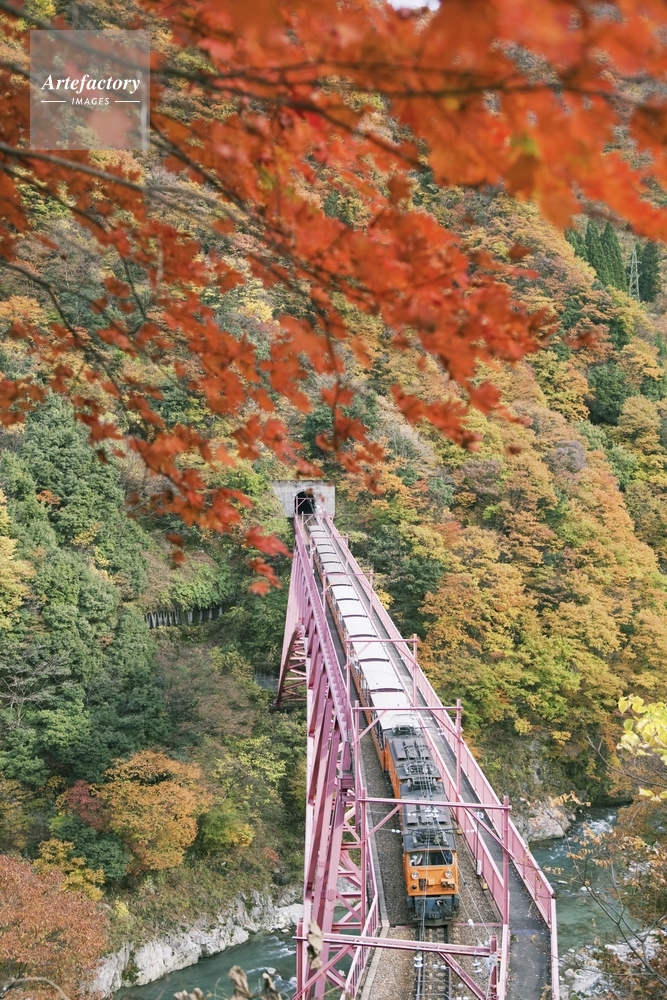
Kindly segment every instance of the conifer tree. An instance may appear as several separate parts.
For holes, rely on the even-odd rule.
[[[575,255],[585,260],[587,260],[586,244],[583,236],[578,230],[568,228],[565,232],[565,237],[575,251]]]
[[[606,286],[612,283],[610,277],[606,258],[597,225],[593,220],[589,220],[586,232],[586,244],[587,258],[589,262],[594,268],[598,278],[602,284]]]
[[[640,249],[639,254],[639,292],[641,301],[653,302],[661,288],[659,252],[656,242],[647,241]]]
[[[607,270],[611,285],[621,290],[626,290],[626,276],[620,244],[615,231],[611,223],[607,222],[600,241],[606,262]]]

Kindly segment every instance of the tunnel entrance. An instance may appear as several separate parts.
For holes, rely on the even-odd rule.
[[[335,517],[335,485],[330,482],[324,482],[320,480],[302,480],[278,480],[272,482],[272,486],[282,506],[285,516],[291,519],[296,515],[313,514]]]
[[[314,515],[316,512],[316,500],[312,489],[307,489],[299,492],[295,495],[294,502],[294,511],[296,515]]]

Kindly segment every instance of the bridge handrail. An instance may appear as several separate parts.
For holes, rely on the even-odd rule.
[[[367,957],[367,951],[371,950],[366,946],[361,946],[356,949],[346,980],[345,988],[348,995],[352,997],[356,996],[360,981],[365,969]],[[378,924],[378,893],[371,891],[372,902],[364,926],[360,934],[361,938],[375,936]]]
[[[407,641],[400,636],[393,621],[379,599],[331,518],[326,518],[332,534],[344,549],[347,563],[352,569],[366,592],[372,609],[378,616],[391,637],[403,641],[396,644],[396,649],[410,671],[414,673],[417,689],[429,708],[441,708],[441,701],[427,678],[413,657]],[[508,850],[520,877],[537,906],[552,935],[556,932],[551,902],[554,891],[510,818]],[[481,803],[500,805],[500,800],[463,739],[459,739],[453,722],[448,713],[441,710],[433,714],[439,727],[453,751],[457,752],[457,743],[460,743],[461,769]],[[501,836],[500,810],[490,810],[489,815],[494,828]]]
[[[557,923],[556,900],[553,894],[550,901],[551,915],[551,969],[552,991],[552,997],[558,998],[560,990],[559,963],[559,958],[557,928]]]
[[[336,710],[344,739],[350,739],[352,731],[352,715],[345,688],[345,679],[337,656],[320,596],[315,586],[312,566],[310,575],[305,572],[305,567],[311,565],[309,552],[305,544],[302,527],[295,517],[295,542],[300,556],[299,565],[304,569],[302,582],[311,613],[315,620],[320,641],[326,671],[330,684]]]

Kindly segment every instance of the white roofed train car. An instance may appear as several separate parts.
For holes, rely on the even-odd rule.
[[[337,603],[349,600],[358,600],[358,594],[352,585],[348,583],[337,583],[330,584],[327,590],[327,596]]]
[[[320,558],[325,559],[335,558],[339,561],[341,561],[340,557],[334,546],[329,543],[319,543],[314,546],[314,551]]]
[[[328,540],[318,541],[315,544],[314,548],[321,556],[328,555],[338,555],[335,546]]]
[[[402,687],[393,667],[388,661],[367,658],[360,662],[356,669],[358,680],[358,687],[368,703],[373,695],[382,692],[402,692]]]
[[[400,681],[393,666],[386,656],[380,643],[364,642],[355,641],[349,644],[348,651],[350,666],[357,689],[363,692],[365,697],[370,691],[391,690],[402,690]]]
[[[344,639],[350,641],[361,638],[378,638],[375,628],[366,614],[361,613],[342,616]]]
[[[410,702],[403,689],[399,690],[382,690],[369,692],[367,705],[369,709],[367,715],[369,723],[377,718],[377,723],[373,731],[373,737],[379,752],[383,766],[386,770],[387,765],[388,741],[393,735],[394,728],[402,723],[408,714],[411,707]]]
[[[318,570],[323,577],[329,575],[333,572],[345,572],[344,565],[339,556],[334,552],[326,551],[322,552],[316,547],[314,553],[314,560]]]
[[[344,620],[361,619],[368,620],[366,616],[364,607],[356,594],[352,597],[339,598],[332,594],[329,602],[335,619],[338,630],[344,629]]]

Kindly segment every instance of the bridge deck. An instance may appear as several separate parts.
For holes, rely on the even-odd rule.
[[[511,933],[508,993],[508,1000],[541,1000],[550,994],[551,980],[551,940],[549,930],[528,892],[514,865],[510,862],[510,923]],[[424,712],[423,718],[431,733],[453,778],[456,771],[456,759],[451,747],[442,734],[433,714]],[[349,582],[355,589],[380,637],[389,639],[385,625],[372,607],[365,590],[354,576],[350,575]],[[388,643],[387,648],[408,694],[412,689],[412,680],[407,666],[393,644]],[[394,864],[381,866],[390,923],[394,924],[400,920],[400,904],[392,902],[393,913],[389,911],[390,901],[396,893],[387,892],[384,870],[390,871]],[[499,869],[502,870],[502,848],[490,834],[482,832],[482,836]],[[461,791],[464,801],[475,804],[479,799],[464,773],[461,777]],[[329,624],[341,663],[345,663],[345,655],[328,611]],[[382,856],[391,849],[387,838],[393,837],[397,843],[401,838],[381,831],[377,836],[382,838]],[[484,916],[478,906],[479,917],[473,917],[475,923],[481,917],[484,923],[497,918],[486,912]],[[331,539],[341,557],[346,555],[333,534]],[[418,706],[427,707],[424,699],[418,694]],[[479,816],[489,822],[489,817],[481,811]],[[468,855],[467,844],[464,854]]]
[[[397,834],[398,819],[394,819],[375,833],[376,857],[382,861],[376,866],[383,890],[383,917],[390,926],[389,936],[397,939],[414,940],[416,932],[409,922],[403,873],[402,837]],[[499,931],[500,916],[489,893],[484,891],[476,874],[474,861],[463,835],[456,834],[461,892],[461,912],[452,934],[452,942],[462,944],[475,944]],[[413,953],[390,951],[383,953],[380,967],[364,994],[364,1000],[393,1000],[411,997],[414,978]],[[371,796],[393,798],[391,785],[379,762],[375,746],[369,733],[362,740],[362,766],[367,790]],[[326,613],[334,644],[341,666],[345,666],[345,653],[330,610],[327,605]],[[369,806],[373,826],[380,823],[392,806],[374,803]],[[472,961],[463,959],[463,963],[469,974],[476,978],[477,970]],[[349,694],[352,703],[357,698],[356,691],[351,687]],[[452,976],[452,989],[459,983],[458,977]],[[317,578],[318,589],[322,592],[321,580]],[[467,920],[471,920],[475,926],[470,927]]]

